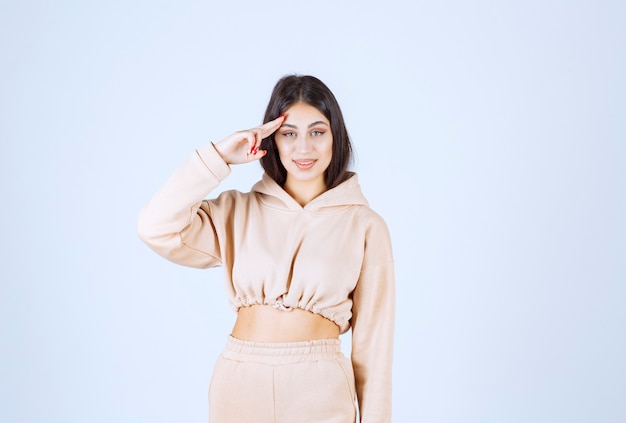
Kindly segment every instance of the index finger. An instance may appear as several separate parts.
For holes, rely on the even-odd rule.
[[[286,116],[285,114],[281,114],[280,116],[275,119],[265,123],[259,127],[260,133],[262,139],[266,138],[276,131],[280,127]]]

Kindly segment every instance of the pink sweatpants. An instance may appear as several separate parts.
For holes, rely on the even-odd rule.
[[[354,375],[350,360],[342,354],[339,339],[328,339],[299,342],[273,343],[242,341],[229,336],[226,347],[216,364],[209,389],[209,423],[354,423],[356,416]]]

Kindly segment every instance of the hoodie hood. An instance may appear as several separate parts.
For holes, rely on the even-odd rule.
[[[351,173],[351,175],[347,180],[335,187],[326,191],[314,199],[303,207],[269,176],[264,173],[261,180],[252,187],[251,192],[258,193],[261,201],[264,205],[274,208],[292,211],[298,211],[305,210],[324,213],[327,212],[336,212],[349,207],[359,205],[368,206],[367,200],[363,196],[356,173]]]

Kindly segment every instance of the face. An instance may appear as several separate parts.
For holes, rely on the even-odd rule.
[[[282,125],[275,133],[275,139],[281,161],[287,172],[286,185],[294,187],[298,184],[312,184],[319,185],[321,189],[325,189],[324,173],[331,162],[333,138],[329,121],[318,109],[305,103],[300,102],[295,104],[286,111],[286,118]]]

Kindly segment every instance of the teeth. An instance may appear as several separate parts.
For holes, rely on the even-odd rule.
[[[302,165],[308,165],[313,163],[312,159],[311,161],[296,161],[297,164]]]

